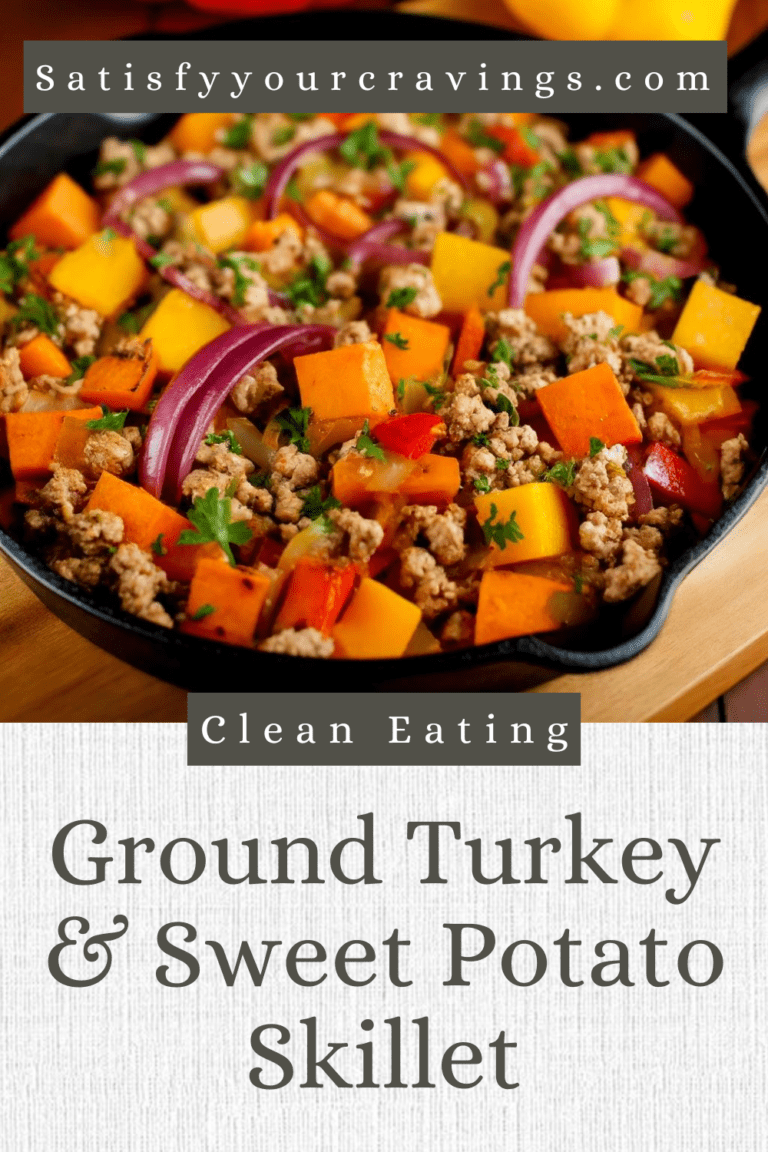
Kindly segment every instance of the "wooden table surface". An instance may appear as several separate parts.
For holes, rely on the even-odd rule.
[[[646,652],[626,665],[600,673],[558,677],[535,691],[577,691],[582,693],[582,713],[584,721],[686,721],[768,659],[768,567],[765,563],[765,542],[768,535],[768,491],[724,542],[683,582],[661,634]],[[0,721],[185,721],[186,693],[123,664],[118,653],[107,654],[74,632],[49,613],[0,558]],[[21,41],[25,38],[103,38],[140,32],[152,26],[183,34],[189,24],[203,19],[177,7],[161,9],[162,18],[124,0],[105,6],[98,0],[84,0],[63,6],[58,0],[39,0],[33,11],[16,6],[5,16],[0,34],[0,55],[10,69],[0,101],[0,126],[16,118],[20,111]],[[765,0],[740,0],[729,39],[733,48],[738,46],[766,20]],[[754,136],[749,154],[756,171],[768,187],[768,116]],[[80,15],[81,27],[72,27],[73,16]]]

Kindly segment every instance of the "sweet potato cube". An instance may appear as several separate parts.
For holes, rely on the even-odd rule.
[[[55,452],[56,445],[65,416],[78,420],[92,420],[102,418],[101,407],[54,412],[11,413],[4,416],[11,470],[16,481],[31,481],[41,478],[45,479],[50,471]]]
[[[303,230],[297,221],[288,213],[279,213],[273,220],[255,220],[250,226],[243,243],[243,248],[248,251],[261,252],[269,251],[284,232],[289,229],[293,230],[300,239],[303,235]]]
[[[509,251],[452,233],[443,232],[438,235],[433,249],[432,264],[433,280],[442,299],[444,311],[463,313],[474,305],[482,312],[501,310],[507,305],[510,256]]]
[[[556,381],[538,390],[537,397],[545,417],[566,456],[583,457],[589,453],[591,437],[599,439],[608,447],[617,444],[641,443],[642,433],[611,368],[603,362],[590,368]]]
[[[388,370],[393,384],[411,377],[420,381],[431,381],[442,373],[450,338],[450,329],[444,325],[411,316],[392,307],[388,312],[381,345]]]
[[[183,631],[224,643],[246,646],[251,645],[262,608],[271,585],[270,578],[257,570],[241,567],[234,567],[216,560],[202,559],[198,564],[191,582],[186,611],[188,618],[183,627]]]
[[[415,605],[384,585],[369,578],[363,578],[343,615],[332,631],[336,656],[352,658],[395,658],[401,656],[407,647],[421,620],[422,613]]]
[[[138,357],[115,354],[98,358],[87,370],[81,387],[80,396],[85,402],[98,403],[117,410],[141,411],[147,403],[157,374],[157,361],[152,351],[152,346],[149,342],[145,347],[144,356]]]
[[[48,375],[56,378],[63,379],[69,376],[72,370],[71,366],[67,358],[58,346],[44,333],[39,334],[22,346],[19,351],[20,367],[24,377],[28,380],[41,375]]]
[[[526,295],[525,311],[536,323],[540,331],[556,341],[564,340],[568,331],[562,319],[563,314],[568,312],[577,317],[603,310],[611,315],[617,325],[622,325],[626,334],[639,331],[643,314],[642,307],[620,296],[613,288],[558,289]]]
[[[145,281],[146,273],[144,264],[131,240],[106,230],[92,236],[79,247],[63,256],[53,268],[49,276],[49,282],[54,288],[75,300],[84,307],[94,309],[103,316],[110,317],[123,310],[137,294]]]
[[[171,131],[168,138],[170,142],[180,153],[189,152],[208,153],[217,145],[217,132],[230,126],[233,120],[233,113],[189,113],[181,116]]]
[[[211,251],[217,254],[233,247],[239,247],[244,241],[253,220],[252,203],[244,197],[236,196],[227,196],[198,207],[188,215],[188,225],[195,239]]]
[[[475,632],[475,644],[480,645],[531,634],[556,630],[562,626],[562,620],[557,612],[557,595],[572,591],[572,585],[537,576],[511,572],[491,570],[485,573],[480,584]]]
[[[175,543],[182,530],[191,526],[186,518],[141,488],[104,471],[100,477],[88,501],[87,508],[112,512],[124,521],[125,540],[147,550],[162,537],[161,546],[168,547]]]
[[[657,189],[671,204],[680,209],[684,208],[691,200],[695,191],[693,183],[685,176],[679,170],[665,154],[657,153],[644,160],[639,166],[636,173],[637,178]]]
[[[59,173],[8,232],[11,241],[32,233],[39,245],[44,247],[74,249],[84,243],[99,227],[100,210],[96,201],[65,173]]]
[[[455,457],[446,457],[435,454],[427,454],[419,460],[417,467],[405,480],[400,492],[409,504],[416,504],[445,506],[455,499],[461,485],[461,479],[459,463]]]
[[[491,542],[488,563],[492,566],[503,566],[560,555],[572,551],[576,519],[570,499],[557,484],[545,482],[527,484],[497,492],[476,495],[475,502],[479,523],[503,524],[513,519],[523,537],[518,541],[504,540],[504,547],[500,548],[495,542]]]
[[[172,289],[162,300],[143,327],[140,336],[142,340],[151,339],[159,370],[166,375],[175,374],[201,348],[229,329],[230,325],[222,316],[208,305],[193,299],[179,289]]]
[[[302,406],[312,408],[313,420],[326,420],[357,416],[385,415],[395,408],[393,389],[383,351],[377,342],[350,345],[327,351],[297,357],[294,362],[299,385]]]
[[[306,213],[315,224],[346,240],[353,240],[367,232],[374,224],[373,219],[350,198],[339,195],[328,189],[320,189],[312,194],[307,200],[305,206]]]
[[[688,350],[697,368],[730,370],[735,368],[761,311],[761,307],[697,279],[678,320],[671,341]]]

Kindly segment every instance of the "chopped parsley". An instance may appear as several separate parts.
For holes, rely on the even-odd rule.
[[[496,278],[488,290],[488,296],[492,297],[497,289],[504,285],[511,269],[511,262],[508,259],[500,264],[497,270]]]
[[[472,442],[475,446],[482,447],[489,447],[489,438],[487,433],[477,433],[472,438]]]
[[[598,437],[590,437],[589,446],[589,454],[590,458],[593,458],[599,454],[606,446]]]
[[[248,199],[258,199],[264,191],[269,175],[269,169],[263,162],[257,161],[253,164],[236,168],[231,175],[231,184],[234,191]]]
[[[677,244],[677,237],[673,229],[667,227],[655,238],[655,246],[657,250],[665,254],[671,253]]]
[[[432,401],[432,406],[434,411],[439,412],[445,403],[447,399],[443,388],[428,382],[423,382],[423,388]]]
[[[96,431],[119,431],[123,429],[128,415],[128,410],[118,411],[112,411],[104,405],[101,405],[103,415],[101,418],[87,421],[86,426],[89,430]]]
[[[100,160],[93,169],[92,175],[96,177],[107,174],[121,175],[124,172],[127,165],[127,160],[122,158],[111,160]]]
[[[483,475],[473,477],[473,483],[474,487],[479,493],[486,494],[492,490],[487,476]]]
[[[151,302],[146,305],[135,312],[127,311],[118,317],[117,322],[120,327],[125,331],[135,335],[139,333],[148,316],[155,306],[154,302]]]
[[[594,161],[603,173],[615,173],[632,174],[632,164],[626,151],[622,146],[595,151]]]
[[[64,384],[68,385],[72,384],[84,377],[89,367],[95,362],[96,358],[93,354],[88,356],[78,357],[71,361],[72,371],[66,379]]]
[[[579,595],[583,594],[584,586],[584,579],[581,573],[574,573],[574,592]]]
[[[579,251],[581,256],[586,259],[594,258],[599,259],[606,257],[616,249],[616,239],[604,238],[591,238],[591,221],[586,218],[579,218],[577,228],[580,239],[580,246]]]
[[[568,148],[556,155],[561,164],[566,174],[570,179],[574,179],[583,175],[583,171],[582,166],[574,149]]]
[[[623,331],[625,326],[622,324],[618,324],[610,329],[607,334],[608,339],[619,339]]]
[[[294,201],[300,203],[302,200],[302,195],[299,189],[296,176],[294,175],[289,180],[285,190],[285,195]]]
[[[232,149],[241,149],[247,147],[250,139],[251,127],[253,118],[251,114],[246,114],[242,119],[238,121],[227,130],[223,136],[222,141],[223,146]]]
[[[310,445],[307,433],[312,413],[312,408],[300,408],[286,409],[276,414],[275,419],[280,428],[289,435],[289,443],[295,444],[300,452],[308,453]]]
[[[545,481],[556,483],[563,488],[568,488],[572,486],[575,480],[576,468],[576,460],[559,461],[549,468],[542,478]]]
[[[50,337],[58,337],[60,329],[59,319],[55,310],[49,302],[39,295],[35,294],[29,294],[24,296],[20,302],[17,313],[11,318],[11,324],[15,329],[26,323],[34,326]]]
[[[398,332],[384,334],[384,339],[403,351],[409,348],[408,339],[402,336],[402,334]]]
[[[320,485],[315,485],[308,490],[299,515],[314,520],[321,518],[327,519],[327,513],[331,510],[341,507],[341,502],[330,494],[323,500]]]
[[[418,290],[414,287],[405,287],[392,290],[387,300],[387,307],[401,309],[412,303],[416,297]]]
[[[660,280],[650,280],[651,294],[647,306],[652,310],[658,309],[669,300],[677,301],[681,298],[683,287],[682,281],[677,276],[670,276]]]
[[[508,468],[509,460],[502,458],[497,458],[495,463],[495,467],[497,471],[506,471]]]
[[[313,113],[285,113],[289,118],[297,122],[305,122],[311,120],[316,115]]]
[[[212,432],[207,435],[204,442],[206,445],[211,446],[218,444],[225,443],[229,445],[229,451],[236,455],[242,455],[242,449],[233,432],[229,429],[218,433]]]
[[[215,607],[209,603],[205,603],[198,608],[189,618],[193,621],[199,621],[212,614],[216,611]]]
[[[508,520],[495,522],[498,512],[497,504],[492,503],[490,507],[490,515],[482,525],[483,532],[486,544],[494,543],[501,551],[506,548],[507,542],[515,543],[524,539],[524,535],[516,519],[516,510],[513,510]]]
[[[406,181],[407,177],[417,166],[415,161],[411,160],[405,160],[398,164],[394,159],[388,158],[385,161],[386,172],[392,184],[402,195],[406,190]]]
[[[163,542],[164,538],[164,533],[161,532],[151,544],[150,547],[152,552],[157,556],[166,556],[168,551]]]
[[[160,252],[153,256],[149,259],[149,263],[154,267],[159,270],[175,263],[174,258],[166,253]]]
[[[391,157],[389,150],[380,143],[377,126],[374,121],[370,121],[351,132],[339,147],[339,152],[342,157],[350,166],[370,170],[376,163],[384,161]]]
[[[131,148],[138,163],[143,165],[146,160],[146,155],[147,151],[146,146],[143,142],[138,139],[133,138],[126,141],[126,142]]]
[[[296,132],[296,128],[292,125],[287,125],[276,128],[271,138],[272,145],[276,147],[280,147],[292,141]]]
[[[501,336],[497,342],[492,354],[491,359],[493,363],[504,363],[511,369],[517,354],[517,350],[512,346],[505,336]]]
[[[356,450],[367,457],[382,461],[386,461],[386,455],[382,448],[374,442],[370,435],[369,421],[366,419],[364,423],[360,434],[357,439],[355,446]]]
[[[212,542],[218,543],[225,553],[231,566],[235,567],[235,561],[230,544],[245,545],[252,537],[251,529],[242,521],[233,521],[231,515],[231,498],[227,495],[222,497],[216,487],[211,487],[203,497],[196,497],[187,515],[196,530],[184,529],[177,540],[180,545],[197,545]]]
[[[503,412],[507,414],[509,418],[509,425],[515,427],[519,425],[519,415],[516,408],[509,398],[504,393],[499,390],[496,396],[491,402],[497,412]],[[493,380],[484,379],[484,383],[488,386],[498,388],[498,383]]]
[[[425,126],[440,128],[442,125],[442,113],[429,113],[425,114],[411,114],[411,119],[416,123]]]
[[[35,237],[30,234],[15,241],[9,243],[5,252],[0,255],[0,293],[11,294],[18,283],[29,275],[29,262],[36,259],[39,254],[35,248]]]
[[[105,245],[109,244],[117,238],[117,233],[115,229],[111,227],[108,227],[103,230],[99,238],[102,244]]]
[[[465,130],[465,136],[467,140],[473,147],[490,149],[498,155],[503,154],[506,148],[506,143],[502,140],[489,134],[485,129],[481,121],[474,119],[470,121]]]
[[[326,281],[332,269],[331,261],[324,255],[318,254],[313,256],[306,268],[297,275],[287,288],[287,293],[293,305],[308,304],[318,308],[327,301]]]
[[[237,307],[243,306],[246,301],[246,294],[253,281],[243,272],[243,267],[254,272],[259,272],[259,265],[253,258],[244,254],[238,254],[237,256],[229,255],[223,255],[219,257],[219,267],[231,269],[234,275],[234,288],[231,302]]]

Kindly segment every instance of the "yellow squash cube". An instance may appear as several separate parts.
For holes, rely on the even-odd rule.
[[[741,410],[741,404],[735,390],[729,386],[722,386],[698,389],[690,388],[667,388],[657,385],[648,385],[657,399],[662,410],[673,419],[682,424],[697,424],[703,421],[733,415]]]
[[[172,289],[163,299],[142,328],[140,339],[152,339],[154,352],[158,359],[159,370],[166,375],[173,375],[199,350],[230,327],[227,321],[217,312],[206,304],[193,299],[179,289]]]
[[[409,195],[419,200],[428,201],[436,184],[448,175],[447,169],[438,159],[427,153],[414,152],[408,154],[405,158],[406,163],[411,163],[416,166],[406,176],[406,189]]]
[[[731,370],[736,367],[761,310],[760,306],[723,291],[701,280],[697,280],[679,318],[671,340],[689,352],[697,368]]]
[[[242,246],[253,219],[253,206],[247,198],[236,196],[228,196],[197,207],[188,217],[189,230],[195,239],[209,250],[217,254],[234,247]]]
[[[508,565],[560,555],[573,550],[574,509],[568,497],[557,484],[545,482],[527,484],[497,492],[476,495],[475,502],[480,526],[490,522],[490,527],[507,523],[513,519],[523,537],[517,541],[505,539],[503,549],[494,542],[490,543],[489,565],[494,567]]]
[[[443,232],[436,238],[432,258],[432,271],[434,282],[441,296],[444,311],[462,313],[474,305],[482,311],[497,311],[507,306],[510,255],[508,251],[455,234]]]
[[[132,240],[121,236],[108,229],[92,236],[78,248],[65,254],[54,266],[49,275],[49,282],[54,288],[87,308],[94,309],[103,316],[111,317],[122,311],[137,294],[145,282],[146,270]]]
[[[336,656],[361,659],[390,658],[400,657],[406,650],[421,620],[422,613],[418,607],[384,585],[370,578],[363,578],[347,609],[332,631]]]

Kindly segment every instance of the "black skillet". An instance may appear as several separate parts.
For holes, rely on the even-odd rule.
[[[602,670],[628,660],[648,646],[664,624],[674,593],[685,576],[730,532],[768,483],[768,407],[762,408],[754,435],[759,457],[743,492],[705,538],[675,557],[656,587],[648,589],[633,604],[609,610],[586,632],[563,633],[557,644],[533,636],[436,656],[384,661],[320,661],[276,656],[218,644],[167,631],[117,611],[54,574],[7,533],[0,530],[0,551],[46,606],[88,639],[141,669],[194,690],[276,688],[343,690],[379,689],[444,690],[523,689],[561,672]],[[768,339],[767,275],[768,225],[765,196],[743,159],[747,130],[768,88],[768,36],[764,36],[730,64],[731,105],[728,114],[703,116],[590,114],[568,117],[573,137],[630,124],[637,132],[642,152],[666,151],[698,188],[688,216],[703,229],[724,278],[737,285],[740,294],[764,307],[742,364],[759,399]],[[10,223],[60,168],[86,181],[101,139],[108,134],[159,139],[173,119],[159,114],[123,121],[97,115],[49,114],[31,117],[10,132],[0,147],[0,219]],[[480,39],[505,33],[459,22],[376,12],[323,12],[228,24],[199,35],[224,39],[261,38]],[[711,605],[715,622],[718,605]]]

